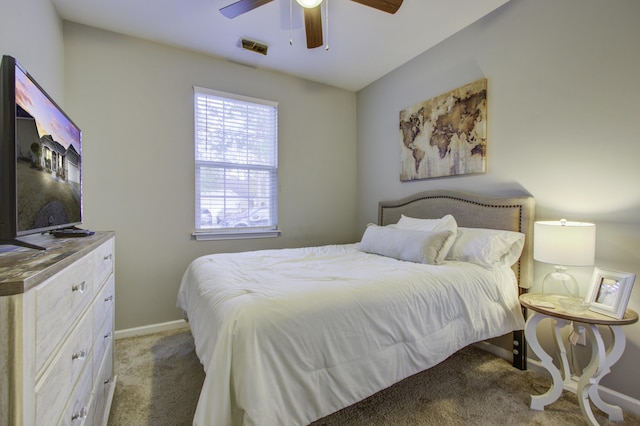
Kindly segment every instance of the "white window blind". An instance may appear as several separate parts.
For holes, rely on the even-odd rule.
[[[220,235],[242,237],[273,234],[277,227],[277,103],[202,88],[194,86],[195,128],[195,161],[196,215],[195,219],[196,239],[209,239]]]

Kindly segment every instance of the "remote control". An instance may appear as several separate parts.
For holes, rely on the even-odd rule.
[[[94,231],[87,230],[83,229],[61,229],[52,231],[52,235],[57,238],[74,237],[84,237],[96,234]]]

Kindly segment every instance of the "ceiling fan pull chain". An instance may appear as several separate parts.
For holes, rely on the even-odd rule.
[[[325,13],[326,35],[326,39],[327,41],[325,46],[325,50],[328,51],[329,49],[329,4],[329,0],[325,0]]]
[[[292,22],[293,8],[292,6],[293,0],[290,0],[290,38],[289,42],[291,46],[293,45],[292,32]]]

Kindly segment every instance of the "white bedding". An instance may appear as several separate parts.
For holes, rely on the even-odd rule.
[[[516,279],[512,270],[507,267],[492,271],[470,263],[448,261],[440,265],[417,264],[361,252],[354,244],[210,255],[196,259],[185,272],[178,295],[178,305],[187,315],[199,357],[205,369],[206,376],[194,420],[196,425],[304,425],[354,403],[411,375],[435,365],[468,344],[504,334],[525,327],[518,301]]]

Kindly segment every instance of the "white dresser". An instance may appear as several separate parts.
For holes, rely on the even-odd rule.
[[[89,237],[52,239],[40,243],[48,250],[16,249],[0,253],[0,425],[106,425],[115,386],[113,367],[113,336],[115,295],[114,264],[115,235],[111,232],[101,232]]]

